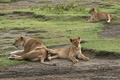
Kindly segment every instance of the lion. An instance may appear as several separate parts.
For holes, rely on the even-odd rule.
[[[16,38],[13,44],[16,48],[24,48],[24,49],[19,51],[15,51],[10,53],[12,55],[7,59],[18,60],[24,60],[37,61],[41,61],[39,62],[44,63],[45,59],[47,59],[48,55],[48,53],[45,48],[46,48],[46,46],[38,40],[37,39],[26,36],[23,36],[21,35],[17,37]]]
[[[83,55],[81,51],[80,41],[80,37],[76,38],[70,38],[70,40],[71,44],[69,48],[65,49],[61,48],[55,49],[50,49],[46,48],[47,51],[51,54],[56,54],[53,56],[48,57],[49,61],[50,60],[57,58],[66,58],[72,60],[74,63],[79,62],[78,59],[75,58],[75,56],[78,56],[78,58],[82,58],[84,60],[89,60],[89,58]]]
[[[95,8],[91,8],[89,11],[89,13],[91,16],[91,18],[87,21],[90,22],[97,22],[102,20],[106,20],[109,24],[111,20],[111,19],[115,19],[116,18],[111,15],[111,14],[103,12],[98,12]]]

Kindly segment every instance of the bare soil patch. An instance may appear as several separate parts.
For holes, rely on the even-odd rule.
[[[120,37],[120,24],[109,24],[105,26],[103,30],[100,34],[102,38],[107,39],[111,39],[115,38],[119,39]]]
[[[36,15],[32,12],[19,12],[15,11],[12,13],[8,14],[11,18],[9,19],[19,19],[24,18],[22,19],[29,18],[40,18],[44,21],[52,20],[51,19],[51,18],[44,15]]]
[[[10,14],[8,14],[12,17],[17,17],[26,16],[28,18],[43,18],[44,20],[45,16],[43,15],[34,15],[34,13],[32,12],[14,12]]]

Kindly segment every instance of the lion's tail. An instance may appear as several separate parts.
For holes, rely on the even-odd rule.
[[[46,48],[47,53],[50,54],[57,54],[57,51],[55,50]]]

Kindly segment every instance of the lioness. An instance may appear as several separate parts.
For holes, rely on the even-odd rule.
[[[17,36],[13,45],[17,48],[22,47],[25,49],[23,50],[12,52],[11,53],[11,57],[10,55],[9,59],[19,60],[23,60],[27,59],[33,61],[41,61],[41,63],[44,63],[44,61],[47,57],[47,55],[48,55],[46,50],[45,47],[46,49],[45,45],[38,40],[34,38],[32,38],[25,36],[18,36],[18,38]]]
[[[108,23],[112,20],[110,19],[115,19],[111,14],[103,12],[98,12],[95,8],[91,8],[89,12],[89,13],[91,16],[91,18],[87,21],[90,22],[97,22],[101,20],[106,20]]]
[[[49,53],[54,54],[56,55],[54,56],[52,56],[47,59],[51,60],[59,57],[60,58],[67,58],[73,61],[74,62],[78,62],[78,61],[75,57],[77,54],[78,58],[82,58],[84,60],[89,60],[89,58],[83,55],[81,51],[80,41],[80,37],[76,38],[70,38],[71,45],[70,46],[68,49],[53,49],[55,50],[51,49],[46,49]]]

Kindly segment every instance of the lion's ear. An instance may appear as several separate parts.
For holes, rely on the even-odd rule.
[[[73,40],[74,39],[70,38],[70,42],[73,42]]]
[[[78,39],[81,39],[79,36]]]
[[[79,42],[81,39],[81,37],[78,37]]]
[[[22,35],[21,38],[22,41],[24,39]]]
[[[91,9],[94,11],[95,9],[96,8]]]

